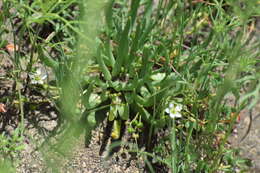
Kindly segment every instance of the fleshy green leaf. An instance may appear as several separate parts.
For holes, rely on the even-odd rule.
[[[117,116],[117,106],[116,105],[112,105],[110,106],[109,117],[109,121],[113,121]]]
[[[111,137],[114,139],[119,139],[120,138],[121,126],[121,121],[119,120],[114,120],[113,125],[112,134],[111,132]]]

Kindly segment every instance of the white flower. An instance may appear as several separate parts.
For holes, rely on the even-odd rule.
[[[182,109],[182,105],[178,104],[176,104],[170,103],[168,108],[165,109],[165,112],[169,114],[171,118],[178,118],[182,117],[181,113],[180,113]]]
[[[31,79],[31,83],[34,84],[43,84],[45,79],[47,78],[47,74],[44,74],[41,70],[40,68],[37,68],[35,72],[31,74],[29,74],[29,75]]]

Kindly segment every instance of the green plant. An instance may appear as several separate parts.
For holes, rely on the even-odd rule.
[[[247,46],[250,39],[246,32],[255,15],[259,15],[258,8],[254,2],[243,2],[230,0],[194,1],[169,1],[133,0],[128,2],[123,0],[99,1],[90,0],[86,1],[67,0],[63,1],[49,0],[23,1],[12,0],[3,2],[3,12],[0,16],[1,22],[8,16],[13,30],[19,28],[18,33],[13,32],[13,39],[15,50],[11,58],[13,62],[13,77],[17,85],[25,87],[18,87],[14,100],[18,100],[21,120],[21,131],[11,138],[2,135],[2,145],[5,153],[11,153],[20,150],[16,142],[22,139],[24,114],[24,103],[30,103],[30,99],[24,99],[26,91],[36,87],[41,92],[55,88],[59,99],[52,99],[61,113],[59,125],[50,136],[57,136],[57,142],[53,144],[49,137],[41,148],[49,165],[53,168],[53,172],[58,172],[57,160],[48,158],[58,155],[69,156],[68,149],[73,147],[78,137],[82,132],[86,132],[86,144],[91,140],[91,131],[105,120],[112,126],[110,135],[113,141],[118,143],[124,134],[124,128],[130,134],[129,143],[134,143],[129,150],[138,154],[143,157],[150,172],[155,172],[159,168],[164,171],[181,172],[210,172],[223,171],[230,172],[241,163],[225,145],[240,111],[248,105],[250,109],[256,104],[260,87],[259,82],[259,71],[255,66],[258,62],[259,53],[255,50],[259,43],[251,46]],[[48,66],[55,75],[55,79],[40,82],[35,80],[38,70],[36,65]],[[226,105],[225,98],[230,94],[235,96],[235,105]],[[250,83],[251,87],[246,95],[242,96],[239,90]],[[26,82],[21,79],[21,73],[27,73]],[[6,41],[1,41],[0,49],[7,45]],[[247,10],[246,14],[239,9],[240,5]],[[8,10],[13,7],[17,10],[14,14]],[[0,35],[7,30],[1,27]],[[53,94],[48,92],[47,97],[52,98]],[[27,43],[31,49],[23,48]],[[112,146],[119,146],[115,142]],[[19,22],[15,24],[17,18]],[[145,151],[139,149],[143,147]]]
[[[22,143],[24,138],[21,134],[21,130],[20,128],[16,128],[13,133],[12,136],[9,136],[4,133],[3,132],[0,136],[0,154],[6,156],[12,156],[13,158],[17,155],[19,151],[23,149],[23,147],[24,147]]]
[[[154,6],[152,1],[143,1],[137,0],[130,3],[119,1],[111,1],[106,10],[106,26],[102,32],[100,45],[97,51],[95,64],[92,69],[97,69],[98,74],[86,77],[86,89],[83,103],[86,109],[88,125],[96,124],[101,115],[95,112],[97,107],[104,108],[109,122],[113,124],[111,136],[116,140],[120,139],[121,126],[127,123],[129,131],[141,146],[145,145],[147,152],[152,152],[156,145],[156,139],[163,136],[172,142],[170,146],[165,145],[164,150],[171,148],[172,152],[165,151],[157,154],[166,159],[167,166],[172,167],[174,172],[188,172],[196,169],[205,172],[213,172],[219,169],[221,162],[222,155],[225,155],[225,143],[237,116],[232,116],[237,114],[245,105],[226,105],[223,101],[228,93],[233,93],[238,101],[240,97],[239,91],[241,87],[236,81],[245,69],[240,67],[248,67],[255,63],[255,58],[259,54],[249,55],[255,51],[251,47],[245,48],[246,39],[244,30],[234,30],[240,27],[246,28],[247,24],[233,13],[231,6],[223,1],[215,1],[209,4],[198,3],[192,4],[180,1],[176,2],[168,2],[159,1],[157,6]],[[165,112],[166,107],[171,101],[184,105],[183,118],[172,123],[168,123],[171,119]],[[157,133],[163,129],[172,131],[161,136]],[[220,121],[230,119],[227,125]],[[172,163],[167,161],[167,157],[171,158]],[[138,128],[139,122],[142,127]],[[221,139],[216,138],[221,135]]]

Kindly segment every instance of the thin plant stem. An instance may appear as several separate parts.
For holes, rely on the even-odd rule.
[[[21,122],[20,127],[21,131],[21,135],[23,135],[24,129],[24,110],[23,101],[21,93],[21,89],[19,87],[18,92],[19,100],[20,112]],[[17,84],[17,79],[16,82]]]
[[[175,126],[175,119],[173,119],[172,122],[171,137],[171,149],[172,147],[171,161],[172,173],[177,173],[177,165],[176,167],[177,159],[177,154],[176,141]]]

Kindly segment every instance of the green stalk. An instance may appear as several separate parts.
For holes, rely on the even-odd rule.
[[[20,123],[21,135],[23,135],[24,129],[24,110],[22,97],[21,93],[21,89],[19,87],[18,92],[19,102],[20,112],[21,122]],[[17,78],[16,80],[16,85],[17,83]]]
[[[175,119],[172,120],[172,126],[171,137],[170,141],[171,139],[171,146],[172,150],[171,163],[172,173],[177,173],[177,165],[176,167],[177,161],[177,154],[176,141],[175,126]]]

